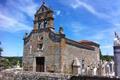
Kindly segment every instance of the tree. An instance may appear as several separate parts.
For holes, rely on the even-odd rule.
[[[101,50],[99,50],[100,52],[99,51],[100,55],[100,60],[101,60],[104,61],[102,60],[109,61],[113,60],[113,56],[106,55],[102,55]]]
[[[0,47],[0,57],[1,57],[3,49],[1,48],[3,47]],[[1,41],[0,44],[1,45]]]

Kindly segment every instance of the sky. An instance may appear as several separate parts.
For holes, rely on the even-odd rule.
[[[56,32],[58,32],[59,27],[61,26],[64,28],[64,32],[66,35],[66,37],[77,41],[84,40],[88,40],[93,41],[99,44],[103,55],[113,55],[113,46],[114,34],[115,30],[119,35],[120,31],[120,0],[44,0],[46,5],[51,8],[54,12],[54,23]],[[25,33],[27,32],[29,33],[33,28],[34,13],[38,10],[42,3],[42,1],[40,0],[0,0],[0,40],[2,44],[0,45],[3,49],[4,50],[2,54],[2,56],[22,56],[23,54],[23,38]]]

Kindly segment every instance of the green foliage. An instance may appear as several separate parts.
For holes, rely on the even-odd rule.
[[[4,57],[0,59],[0,68],[1,66],[5,68],[5,69],[15,67],[13,66],[18,65],[18,61],[21,67],[22,65],[22,57]]]
[[[102,55],[101,50],[100,53],[100,60],[104,60],[109,61],[113,60],[113,56],[106,55]]]
[[[4,69],[9,68],[10,68],[11,65],[8,59],[0,59],[0,66],[6,68]]]
[[[105,55],[102,57],[102,60],[110,61],[113,60],[113,56]]]

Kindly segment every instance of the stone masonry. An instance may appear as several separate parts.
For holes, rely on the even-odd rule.
[[[24,71],[43,72],[60,73],[73,74],[73,68],[77,68],[74,66],[73,67],[73,63],[75,59],[76,57],[81,65],[79,67],[86,70],[87,67],[93,68],[94,67],[98,67],[99,59],[99,44],[96,43],[91,41],[85,40],[79,41],[75,41],[67,38],[65,35],[62,27],[60,27],[59,32],[55,32],[54,28],[54,24],[53,11],[49,8],[43,3],[39,9],[37,11],[34,18],[34,27],[30,34],[27,34],[26,32],[24,39],[24,44],[23,63],[23,69]]]
[[[115,68],[115,75],[118,77],[120,77],[120,39],[118,35],[116,34],[118,33],[115,33],[114,46],[113,45],[114,52],[114,56]]]

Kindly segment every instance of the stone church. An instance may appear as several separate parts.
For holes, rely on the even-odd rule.
[[[65,36],[64,32],[62,27],[59,28],[59,32],[55,32],[54,24],[53,9],[52,11],[49,7],[48,8],[44,2],[39,9],[37,11],[34,16],[34,27],[30,34],[26,34],[24,38],[24,43],[23,62],[23,70],[25,71],[42,72],[61,73],[65,73],[69,74],[80,73],[89,67],[89,68],[93,68],[98,66],[99,60],[100,62],[99,55],[100,51],[99,44],[95,43],[96,42],[86,40],[76,41],[69,39]]]

